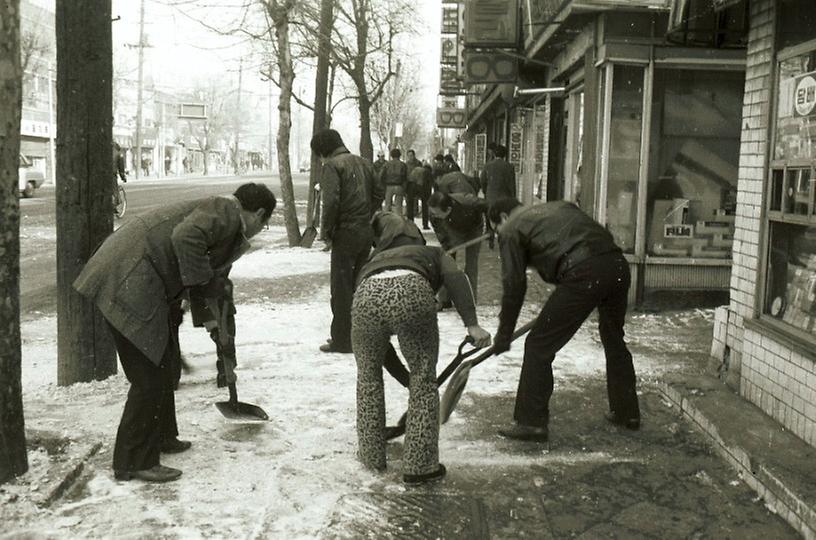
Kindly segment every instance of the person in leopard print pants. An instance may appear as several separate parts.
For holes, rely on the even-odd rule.
[[[378,252],[362,269],[352,305],[352,346],[357,364],[357,425],[359,458],[366,467],[379,471],[386,469],[385,408],[382,368],[391,335],[396,335],[410,371],[409,396],[403,463],[403,479],[408,485],[441,479],[447,470],[438,460],[438,412],[439,402],[436,378],[439,339],[435,294],[442,285],[446,286],[475,346],[483,347],[491,345],[491,336],[478,323],[471,288],[464,273],[458,269],[454,260],[438,246],[401,245]]]

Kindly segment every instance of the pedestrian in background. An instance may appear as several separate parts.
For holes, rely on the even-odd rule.
[[[412,175],[413,170],[417,167],[421,167],[422,163],[417,159],[413,148],[407,151],[406,169],[408,174],[406,185],[405,202],[406,200],[406,215],[409,220],[413,220],[417,212],[417,201],[419,197],[419,188],[416,183],[417,177]]]
[[[401,159],[401,151],[396,148],[391,150],[390,155],[391,159],[382,167],[380,174],[381,181],[385,188],[385,200],[384,209],[387,211],[395,211],[400,215],[404,215],[403,208],[403,202],[406,190],[408,172],[406,164]]]
[[[107,238],[87,263],[73,285],[81,296],[94,303],[108,323],[126,377],[131,385],[116,437],[113,460],[114,476],[120,480],[138,479],[155,482],[171,481],[181,476],[181,471],[160,465],[160,452],[173,453],[185,451],[191,447],[191,442],[178,439],[174,395],[181,369],[177,330],[181,315],[181,304],[186,292],[193,298],[220,300],[222,279],[232,263],[249,249],[249,240],[265,226],[276,205],[276,198],[264,184],[244,184],[230,197],[214,197],[183,202],[157,208],[127,222]],[[216,321],[208,330],[220,331]]]
[[[430,165],[421,165],[412,169],[409,175],[409,184],[413,184],[416,198],[421,206],[422,226],[424,230],[429,230],[429,215],[428,200],[431,195],[432,173],[432,169]],[[410,218],[413,219],[413,214]]]
[[[445,168],[444,160],[444,156],[440,153],[434,157],[432,165],[432,184],[433,192],[435,192],[439,189],[438,184],[439,179],[446,173]]]
[[[486,163],[480,175],[481,187],[487,201],[488,207],[500,198],[509,197],[516,198],[516,182],[514,166],[506,161],[507,153],[507,148],[501,145],[495,145],[493,153],[493,158]]]
[[[329,340],[319,347],[321,351],[329,353],[351,353],[351,307],[356,278],[368,258],[373,240],[372,228],[370,222],[375,206],[375,200],[383,198],[375,179],[374,167],[372,162],[362,157],[351,154],[345,146],[339,133],[331,128],[316,132],[310,143],[311,148],[323,161],[319,183],[322,203],[321,238],[331,252],[330,274],[332,319]]]
[[[451,154],[446,154],[443,159],[444,159],[444,167],[446,173],[453,172],[461,171],[461,169]]]
[[[632,357],[624,340],[624,325],[630,281],[629,265],[608,231],[571,202],[555,201],[526,207],[514,198],[503,198],[494,202],[489,211],[489,219],[498,230],[502,267],[502,306],[494,346],[494,355],[510,350],[511,339],[526,292],[528,265],[534,268],[543,280],[556,286],[544,305],[526,339],[522,369],[515,402],[514,423],[498,431],[500,435],[515,439],[542,442],[548,439],[549,403],[554,384],[552,366],[556,354],[573,336],[594,309],[598,310],[600,336],[606,358],[607,386],[610,411],[605,418],[614,424],[633,429],[640,428],[640,416]]]
[[[396,335],[410,370],[409,398],[403,459],[403,481],[408,484],[418,484],[442,479],[447,473],[438,456],[439,403],[436,379],[436,365],[438,358],[439,334],[436,312],[435,292],[444,284],[449,290],[469,335],[473,338],[475,346],[484,347],[490,345],[490,335],[478,323],[473,297],[466,277],[456,266],[455,262],[437,246],[403,245],[378,252],[363,268],[352,308],[352,337],[357,367],[357,425],[359,458],[366,467],[379,471],[386,469],[385,406],[382,367],[391,336]]]

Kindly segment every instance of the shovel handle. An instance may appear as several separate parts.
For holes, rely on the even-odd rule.
[[[237,394],[236,384],[231,382],[228,386],[229,396],[229,401],[232,403],[237,403],[238,399]]]

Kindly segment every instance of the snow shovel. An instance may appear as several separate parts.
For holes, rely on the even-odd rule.
[[[471,369],[485,360],[493,354],[493,347],[491,346],[478,356],[459,365],[446,388],[444,393],[440,401],[439,415],[440,419],[440,425],[446,423],[450,417],[463,392],[468,380]],[[527,323],[515,331],[511,338],[511,342],[529,331],[536,320]]]
[[[207,299],[206,303],[211,312],[218,322],[218,333],[216,345],[218,362],[217,366],[219,370],[219,379],[227,382],[230,400],[217,402],[214,405],[223,416],[230,420],[242,423],[248,423],[270,420],[267,414],[260,406],[238,401],[234,370],[235,365],[234,344],[234,338],[229,335],[228,319],[229,315],[228,309],[219,309],[218,301]],[[226,354],[229,350],[233,354]]]
[[[315,224],[319,218],[320,199],[319,184],[316,184],[312,192],[313,206],[313,212],[307,216],[307,227],[302,236],[300,243],[300,247],[307,248],[311,248],[317,235],[317,228]]]
[[[436,381],[438,386],[441,386],[447,379],[460,365],[463,361],[481,349],[479,347],[475,347],[465,353],[463,348],[474,340],[468,335],[460,344],[456,355],[447,367],[439,375]],[[395,438],[404,434],[405,430],[405,425],[407,418],[407,410],[400,418],[396,426],[390,426],[386,428],[386,440],[390,440]]]

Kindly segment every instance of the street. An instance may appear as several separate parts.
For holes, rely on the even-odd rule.
[[[33,198],[20,199],[21,221],[20,229],[21,249],[20,269],[21,309],[23,316],[33,311],[47,311],[56,309],[56,252],[55,188],[51,185],[38,190]],[[130,181],[124,185],[127,195],[128,206],[124,219],[114,221],[114,228],[150,209],[163,204],[210,196],[229,194],[239,185],[246,182],[266,182],[278,199],[278,209],[282,207],[279,179],[276,175],[249,175],[245,176],[226,176],[170,178],[155,180]],[[306,200],[308,188],[308,174],[296,173],[293,177],[295,199],[299,202]],[[277,219],[281,219],[280,211],[276,211]]]

